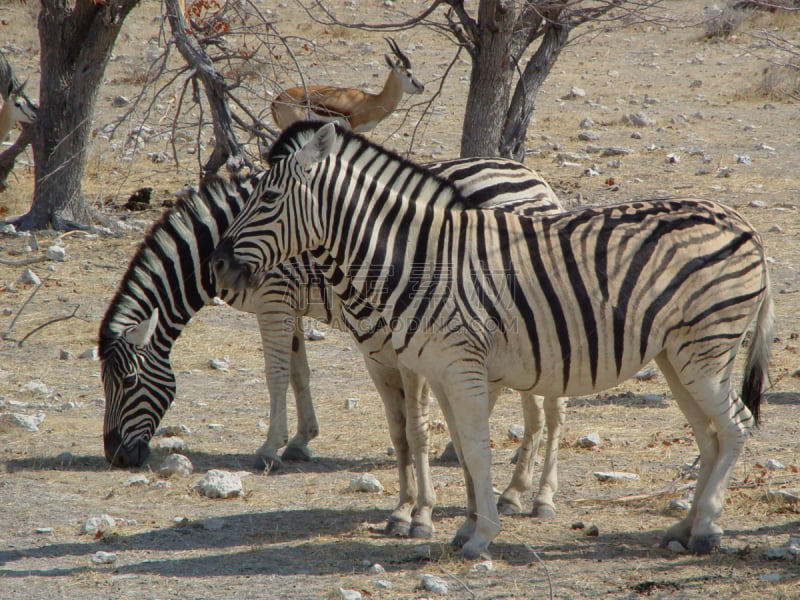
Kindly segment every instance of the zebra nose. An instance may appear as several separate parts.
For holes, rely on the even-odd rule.
[[[112,465],[119,468],[138,467],[142,466],[146,461],[151,453],[147,442],[142,440],[138,440],[130,447],[125,446],[122,442],[122,437],[118,431],[113,431],[104,435],[104,448],[106,460]]]

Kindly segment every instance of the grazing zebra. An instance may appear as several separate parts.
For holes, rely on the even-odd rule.
[[[234,308],[256,314],[262,339],[271,405],[268,438],[257,454],[257,466],[280,466],[279,450],[287,441],[286,393],[290,381],[295,393],[298,415],[297,433],[287,446],[283,459],[309,459],[308,442],[319,433],[311,399],[302,317],[308,316],[339,326],[336,297],[330,293],[316,264],[306,254],[290,260],[273,270],[258,289],[233,293],[216,287],[208,260],[220,236],[264,174],[260,174],[231,184],[211,177],[196,191],[192,190],[151,230],[130,264],[100,328],[99,343],[106,402],[104,441],[106,458],[117,467],[141,466],[149,455],[149,441],[175,396],[175,377],[170,365],[170,350],[191,317],[218,294]],[[431,529],[428,506],[432,506],[433,493],[427,466],[427,412],[420,412],[421,399],[429,394],[422,378],[399,369],[387,336],[377,331],[356,331],[366,364],[385,404],[400,471],[401,501],[390,522],[391,533],[426,536]],[[535,172],[514,161],[502,159],[460,159],[428,165],[430,170],[452,180],[464,194],[469,206],[485,203],[502,204],[515,210],[541,214],[562,209],[553,191]],[[525,413],[526,430],[513,480],[499,501],[505,513],[522,511],[521,495],[531,488],[533,461],[540,439],[544,412],[541,399],[532,399]],[[546,419],[549,431],[545,465],[534,507],[539,517],[553,514],[552,498],[557,483],[556,454],[564,411],[562,403],[549,401]],[[416,482],[409,455],[419,454]],[[409,404],[414,414],[407,414],[405,403]],[[413,526],[410,513],[416,509]]]
[[[217,246],[212,262],[221,286],[235,289],[259,283],[266,269],[308,249],[343,300],[344,316],[370,304],[392,330],[391,342],[403,366],[426,377],[441,406],[466,476],[467,516],[453,540],[467,559],[482,556],[501,528],[492,494],[488,388],[491,381],[551,397],[598,392],[627,379],[651,359],[655,359],[697,438],[701,462],[694,499],[686,517],[668,529],[663,544],[675,539],[697,554],[709,553],[720,544],[722,530],[715,522],[722,510],[727,482],[750,429],[756,424],[767,371],[773,314],[765,258],[759,234],[734,210],[713,202],[689,198],[645,201],[587,209],[534,219],[499,210],[450,210],[461,201],[455,187],[361,137],[330,124],[300,123],[282,133],[269,153],[270,171]],[[750,327],[755,329],[748,351],[741,397],[732,388],[733,359]]]

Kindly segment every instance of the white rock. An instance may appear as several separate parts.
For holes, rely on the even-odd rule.
[[[45,417],[44,413],[39,413],[35,415],[27,415],[15,413],[5,413],[0,416],[0,431],[6,432],[14,429],[21,428],[31,432],[39,432],[39,426],[44,421]]]
[[[210,517],[203,520],[202,523],[203,528],[210,531],[218,531],[222,529],[225,525],[225,521],[220,518]]]
[[[669,503],[669,509],[674,510],[685,511],[689,509],[690,507],[689,503],[685,500],[681,499],[671,499]]]
[[[448,584],[444,579],[430,574],[425,574],[422,579],[421,586],[424,590],[443,595],[448,595]]]
[[[518,424],[513,424],[509,426],[507,434],[510,441],[517,442],[521,440],[524,436],[524,427]]]
[[[384,567],[378,563],[374,563],[376,564],[371,565],[368,570],[368,573],[372,575],[382,574],[386,572]]]
[[[102,514],[103,515],[88,518],[82,526],[81,533],[90,535],[103,534],[113,531],[116,524],[116,519],[110,515]]]
[[[625,124],[634,126],[639,127],[644,127],[653,125],[657,122],[640,111],[635,113],[631,113],[623,116],[621,121]]]
[[[220,470],[209,470],[196,486],[204,495],[210,498],[227,498],[235,496],[240,496],[244,493],[241,479],[238,474]]]
[[[315,329],[312,329],[307,332],[305,336],[307,340],[312,341],[319,341],[325,339],[325,334],[320,331]]]
[[[90,348],[80,354],[78,358],[85,359],[89,359],[95,361],[100,360],[97,346]]]
[[[74,354],[68,350],[66,349],[61,349],[59,352],[59,359],[62,360],[70,360],[74,359]]]
[[[765,465],[765,469],[770,470],[781,470],[785,469],[785,465],[779,461],[771,458],[766,461]]]
[[[38,393],[46,396],[52,394],[54,390],[50,387],[44,383],[40,381],[32,380],[22,386],[20,389],[21,392]]]
[[[49,260],[60,261],[64,261],[66,258],[66,250],[62,246],[54,245],[48,248],[46,252],[46,256]]]
[[[123,486],[128,487],[146,486],[149,482],[147,476],[143,474],[134,474],[127,478],[123,485]]]
[[[346,398],[344,402],[344,408],[347,410],[353,410],[357,408],[358,408],[359,400],[356,398]]]
[[[338,598],[341,598],[343,600],[359,600],[362,598],[362,594],[359,591],[350,589],[338,588]]]
[[[97,565],[108,564],[113,564],[116,562],[117,558],[116,554],[114,553],[102,551],[97,551],[92,557],[91,562]]]
[[[638,474],[618,471],[612,471],[610,472],[594,472],[593,475],[600,481],[616,481],[639,480],[640,476]]]
[[[154,435],[158,437],[161,436],[166,437],[183,436],[187,436],[191,434],[190,429],[186,425],[180,424],[178,425],[174,425],[161,427],[156,431]]]
[[[170,452],[183,452],[186,448],[186,443],[181,437],[173,436],[159,439],[155,447],[159,449]]]
[[[382,589],[390,589],[391,587],[391,582],[387,580],[376,580],[371,583],[376,587]]]
[[[493,562],[490,560],[486,560],[484,561],[478,562],[474,564],[470,567],[470,572],[474,573],[481,572],[489,572],[494,570],[493,566]]]
[[[634,378],[640,381],[645,381],[650,380],[658,376],[659,372],[655,367],[649,366],[642,369],[635,374]]]
[[[789,536],[788,541],[784,544],[780,546],[767,548],[764,552],[765,557],[773,559],[797,560],[798,556],[800,556],[800,537],[793,536]]]
[[[229,360],[227,356],[220,359],[213,359],[213,358],[209,360],[209,365],[212,369],[221,371],[226,372],[229,370],[230,366]]]
[[[40,527],[35,529],[35,533],[45,535],[52,534],[55,530],[51,527]]]
[[[351,491],[360,492],[375,493],[383,491],[384,488],[378,479],[373,475],[368,473],[364,473],[350,480],[349,489]]]
[[[647,406],[657,406],[661,404],[664,400],[663,396],[659,394],[650,393],[642,395],[642,398]]]
[[[576,446],[584,448],[592,448],[596,447],[600,445],[601,441],[599,434],[595,432],[581,435],[576,442]]]
[[[775,501],[787,504],[795,504],[800,503],[800,490],[796,489],[788,490],[790,489],[778,489],[780,490],[768,491],[766,493],[766,498],[770,501]]]
[[[26,269],[22,274],[19,279],[19,283],[24,285],[27,284],[35,285],[39,285],[41,282],[40,278],[30,269]]]

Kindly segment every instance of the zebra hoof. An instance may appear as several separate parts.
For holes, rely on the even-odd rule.
[[[410,537],[411,527],[410,523],[391,520],[390,518],[384,530],[384,534],[390,537],[402,538],[406,538]]]
[[[456,548],[463,548],[468,541],[469,541],[469,537],[462,535],[457,534],[451,541],[451,545]]]
[[[280,457],[285,461],[308,462],[311,460],[311,452],[307,447],[291,446],[292,445],[286,447],[286,448]]]
[[[522,507],[512,502],[501,497],[497,504],[499,514],[504,515],[516,515],[522,513]]]
[[[411,529],[410,527],[409,537],[417,539],[431,539],[433,536],[433,532],[434,530],[432,525],[422,524],[412,524]]]
[[[254,470],[272,472],[283,470],[284,465],[281,459],[275,456],[264,456],[256,454],[254,461]]]
[[[541,504],[542,505],[535,506],[532,515],[537,518],[543,520],[551,520],[555,518],[555,508],[549,505]]]
[[[442,463],[447,464],[451,464],[458,465],[459,463],[458,457],[454,447],[452,441],[449,441],[445,448],[440,455],[439,459]]]
[[[711,534],[704,536],[692,536],[689,541],[688,548],[690,552],[696,555],[707,555],[719,549],[721,545],[721,534]]]

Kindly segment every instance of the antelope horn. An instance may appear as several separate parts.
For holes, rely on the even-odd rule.
[[[389,45],[392,51],[402,62],[406,69],[411,69],[411,63],[408,57],[401,51],[399,47],[393,39],[389,37],[385,37],[385,39]]]

